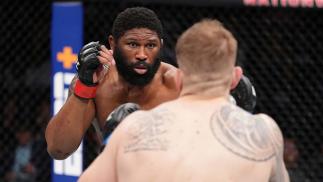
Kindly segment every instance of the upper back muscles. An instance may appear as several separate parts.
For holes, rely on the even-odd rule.
[[[170,102],[148,112],[139,111],[131,115],[122,122],[124,134],[123,140],[119,142],[119,147],[118,164],[128,172],[136,170],[148,171],[153,175],[164,176],[164,182],[166,177],[175,178],[179,181],[183,181],[180,176],[174,175],[179,173],[183,175],[182,177],[191,176],[191,179],[210,179],[205,181],[211,181],[215,179],[224,181],[231,176],[240,181],[256,180],[261,181],[268,181],[272,166],[273,157],[277,156],[271,140],[273,135],[270,123],[267,119],[259,116],[253,116],[229,104],[222,105],[218,108],[214,109],[214,105],[208,105],[200,108],[196,106],[191,107],[189,103],[176,104],[172,105],[175,102]],[[219,171],[216,175],[210,171],[200,171],[196,169],[206,168],[212,165],[212,169]],[[230,167],[225,167],[227,163],[235,163],[234,170]],[[134,175],[138,177],[140,173],[132,173],[120,176],[129,176]],[[141,166],[135,165],[139,162]],[[193,168],[190,164],[194,164]]]
[[[237,157],[243,159],[241,165],[245,167],[248,166],[243,164],[263,165],[259,168],[254,168],[254,173],[249,171],[250,176],[257,175],[262,179],[267,179],[266,181],[274,179],[277,181],[288,181],[288,177],[282,158],[282,134],[276,123],[271,118],[264,114],[256,115],[252,115],[235,106],[229,105],[224,105],[211,116],[210,127],[214,137],[228,152]],[[260,171],[256,170],[260,169]]]
[[[268,128],[267,123],[262,117],[254,116],[238,108],[231,105],[225,105],[220,107],[218,111],[214,112],[211,117],[210,125],[214,138],[226,148],[234,154],[238,156],[248,160],[257,162],[266,161],[273,157],[275,154],[274,150],[271,144],[270,137],[271,134]]]

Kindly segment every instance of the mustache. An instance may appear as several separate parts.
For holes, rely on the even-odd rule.
[[[143,67],[148,68],[150,65],[144,61],[142,60],[139,61],[135,63],[131,64],[131,67],[143,66]]]

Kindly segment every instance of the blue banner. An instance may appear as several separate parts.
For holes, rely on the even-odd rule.
[[[51,58],[52,66],[51,94],[52,112],[54,116],[61,108],[67,98],[69,85],[75,74],[76,70],[75,66],[77,59],[77,55],[83,43],[83,10],[82,3],[76,2],[58,2],[52,4],[52,14],[51,37]],[[53,160],[52,171],[52,181],[57,182],[72,182],[77,180],[83,169],[82,143],[79,148],[71,156],[64,160]]]

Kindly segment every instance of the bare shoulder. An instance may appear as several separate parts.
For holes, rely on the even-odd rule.
[[[161,66],[163,81],[167,87],[172,88],[180,89],[182,84],[182,73],[179,69],[172,65],[167,63],[162,62],[161,65]]]
[[[266,122],[271,134],[271,139],[273,147],[275,151],[275,160],[273,164],[270,179],[269,181],[276,182],[289,182],[289,176],[286,168],[284,163],[283,150],[284,150],[283,145],[283,136],[281,131],[279,127],[275,121],[272,118],[265,114],[260,114],[256,116],[262,118],[263,118],[265,122]]]
[[[260,120],[264,120],[265,121],[268,128],[267,128],[271,134],[270,137],[275,148],[282,149],[283,147],[283,136],[281,130],[275,120],[269,116],[265,114],[259,114],[254,116],[260,118]]]
[[[274,120],[268,116],[264,114],[253,115],[235,106],[231,105],[225,105],[220,108],[214,112],[210,120],[210,128],[213,135],[215,139],[231,152],[240,157],[253,161],[265,161],[269,160],[276,155],[275,149],[274,145],[278,145],[282,143],[281,138],[281,134],[280,130]]]
[[[144,151],[163,151],[168,150],[169,144],[167,134],[170,130],[174,120],[175,115],[172,111],[162,108],[158,108],[153,110],[147,111],[137,111],[126,118],[121,124],[121,126],[125,136],[121,146],[124,153]]]

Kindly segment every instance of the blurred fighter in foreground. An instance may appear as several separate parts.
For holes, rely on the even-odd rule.
[[[175,67],[169,64],[161,62],[159,55],[163,43],[162,36],[162,26],[160,21],[156,15],[152,10],[141,7],[129,8],[119,14],[113,24],[112,33],[109,37],[110,50],[96,42],[92,42],[84,46],[80,52],[78,58],[77,68],[78,74],[73,81],[70,88],[71,94],[61,109],[50,121],[46,129],[46,138],[49,154],[56,159],[65,159],[77,149],[80,144],[83,136],[92,123],[95,125],[98,130],[112,130],[108,127],[105,127],[108,116],[114,109],[124,103],[131,102],[138,104],[143,110],[150,109],[164,102],[178,98],[181,89],[182,81],[181,71]],[[239,79],[243,73],[240,67],[236,67]],[[204,84],[205,80],[201,80],[200,84]],[[232,89],[236,86],[232,84]],[[245,94],[237,94],[241,96]]]
[[[204,20],[194,25],[181,35],[176,46],[176,54],[179,67],[183,72],[183,87],[178,99],[164,103],[148,111],[139,110],[126,117],[113,132],[108,144],[99,156],[84,173],[80,178],[79,182],[90,181],[146,182],[185,181],[213,181],[266,182],[270,181],[285,182],[289,180],[283,160],[283,146],[282,133],[273,119],[264,114],[254,115],[229,102],[230,89],[239,82],[239,73],[235,68],[237,45],[235,38],[217,20]]]

